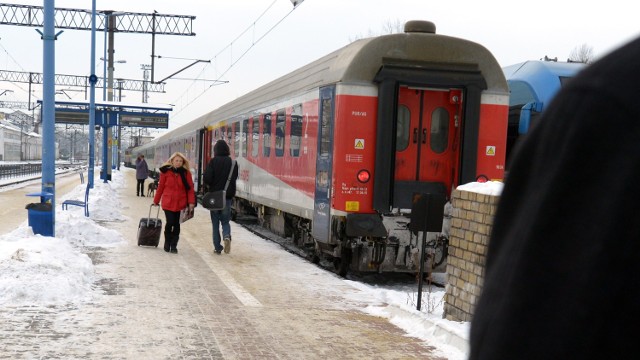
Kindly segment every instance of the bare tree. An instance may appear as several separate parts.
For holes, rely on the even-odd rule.
[[[387,34],[402,33],[404,30],[404,24],[401,20],[397,19],[395,21],[389,20],[382,26],[382,34]]]
[[[593,52],[593,48],[586,43],[581,45],[574,48],[571,53],[567,61],[570,62],[578,62],[588,64],[592,62],[594,57]]]
[[[401,20],[397,19],[395,21],[389,20],[382,25],[382,29],[380,32],[376,32],[369,29],[367,35],[358,34],[358,35],[349,38],[350,42],[353,42],[360,39],[377,36],[404,32],[404,24]]]

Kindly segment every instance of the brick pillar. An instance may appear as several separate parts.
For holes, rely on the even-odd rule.
[[[444,309],[444,319],[469,322],[472,318],[474,309],[484,281],[485,259],[489,237],[492,227],[496,208],[499,197],[471,192],[454,190],[452,194],[452,220],[449,241],[449,252],[447,260],[447,279]]]

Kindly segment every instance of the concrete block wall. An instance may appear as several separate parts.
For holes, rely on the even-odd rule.
[[[452,218],[447,263],[447,279],[444,309],[444,318],[453,321],[471,321],[474,309],[484,281],[484,269],[487,247],[499,196],[495,196],[459,190],[454,190],[452,194]]]

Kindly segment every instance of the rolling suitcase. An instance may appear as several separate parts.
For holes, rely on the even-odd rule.
[[[140,220],[137,234],[138,246],[153,246],[157,247],[159,243],[162,227],[162,222],[159,216],[160,206],[158,206],[157,214],[155,218],[151,218],[151,208],[155,205],[151,204],[149,211],[149,216]]]

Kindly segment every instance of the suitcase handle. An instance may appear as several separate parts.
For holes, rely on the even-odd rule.
[[[156,225],[159,218],[160,205],[156,205],[152,203],[150,206],[149,213],[147,220],[147,227],[149,227],[149,225],[151,218],[151,211],[152,207],[156,206],[158,207],[156,217]]]

